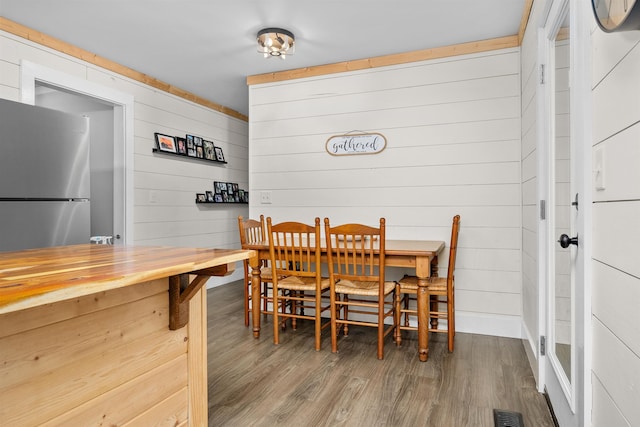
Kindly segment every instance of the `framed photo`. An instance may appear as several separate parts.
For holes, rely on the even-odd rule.
[[[223,201],[223,199],[222,194],[215,194],[214,197],[214,201],[217,203],[222,203]]]
[[[203,140],[201,137],[195,136],[194,137],[194,144],[196,147],[198,146],[202,147],[203,143],[202,144]]]
[[[200,203],[201,202],[205,202],[207,201],[206,196],[206,194],[202,193],[197,193],[196,196],[196,201]]]
[[[216,145],[215,150],[216,161],[217,160],[223,162],[225,161],[223,152],[221,147],[217,147]]]
[[[222,192],[221,187],[221,183],[217,181],[214,181],[214,193],[217,194],[221,194]]]
[[[177,153],[175,137],[158,133],[155,133],[155,137],[158,150],[165,152]]]
[[[214,145],[212,141],[204,140],[203,139],[203,144],[204,158],[210,160],[215,160]]]
[[[207,202],[214,202],[214,196],[212,191],[206,191],[206,194]]]
[[[177,153],[183,155],[187,155],[187,143],[185,138],[178,137],[176,138],[177,142]]]
[[[192,135],[187,134],[186,136],[187,148],[194,148],[194,136]]]
[[[204,158],[204,154],[202,145],[196,145],[196,157],[199,158]]]
[[[245,194],[244,190],[240,189],[239,188],[237,195],[238,193],[238,201],[243,203],[245,200]]]
[[[229,183],[226,184],[227,190],[228,195],[233,196],[234,192],[234,183],[229,182]]]
[[[221,193],[227,193],[227,183],[225,182],[221,182],[219,183],[220,187]]]

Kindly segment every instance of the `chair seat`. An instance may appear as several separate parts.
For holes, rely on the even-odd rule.
[[[281,279],[280,278],[277,285],[281,290],[282,288],[286,289],[300,291],[316,291],[316,282],[314,277],[308,277],[288,276]],[[320,286],[322,290],[330,288],[330,282],[328,278],[322,278],[321,281]]]
[[[342,279],[337,283],[335,285],[335,292],[341,294],[345,294],[367,296],[377,296],[379,292],[379,282],[369,281],[353,281]],[[387,295],[395,289],[395,282],[384,282],[384,294]]]
[[[447,277],[429,277],[427,289],[432,292],[446,292],[447,288]],[[413,276],[405,275],[402,279],[398,281],[401,287],[401,292],[417,292],[418,286],[418,276]]]
[[[261,267],[260,273],[262,282],[263,281],[272,281],[273,279],[272,269],[269,267]]]

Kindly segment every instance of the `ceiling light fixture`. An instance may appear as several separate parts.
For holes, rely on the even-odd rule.
[[[259,31],[257,35],[258,51],[263,54],[265,58],[274,57],[280,57],[281,59],[285,59],[287,55],[292,55],[295,50],[294,46],[295,40],[293,33],[287,30],[279,28],[266,28]]]

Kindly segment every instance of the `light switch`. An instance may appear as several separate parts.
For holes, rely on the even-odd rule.
[[[261,204],[271,204],[272,202],[272,197],[271,191],[262,191],[261,194]]]
[[[604,167],[605,163],[604,147],[600,147],[595,150],[594,155],[594,182],[596,190],[601,191],[605,189],[605,171]]]

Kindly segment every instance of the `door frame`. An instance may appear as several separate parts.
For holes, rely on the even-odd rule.
[[[571,43],[570,100],[571,118],[572,164],[575,168],[575,191],[580,194],[579,204],[580,214],[575,226],[579,239],[576,274],[572,288],[574,341],[575,362],[572,366],[572,394],[566,405],[562,405],[565,394],[559,382],[549,380],[550,369],[548,357],[538,353],[538,391],[546,391],[560,425],[591,426],[591,323],[592,239],[591,148],[592,144],[591,119],[591,37],[589,28],[591,9],[589,2],[578,0],[547,0],[538,29],[538,64],[542,71],[550,62],[550,36],[555,37],[563,7],[570,6],[570,37]],[[551,167],[550,138],[552,134],[550,115],[552,101],[549,88],[552,77],[551,71],[543,70],[545,83],[540,81],[538,87],[538,153],[538,190],[540,200],[549,201],[551,189]],[[551,246],[556,244],[555,230],[551,230],[548,221],[539,217],[538,237],[539,281],[539,328],[541,335],[548,336],[549,320],[549,285]],[[547,202],[546,217],[552,207]]]
[[[114,238],[114,244],[133,244],[133,150],[134,142],[133,123],[134,99],[132,95],[52,69],[30,61],[22,60],[20,65],[21,79],[21,102],[35,106],[36,83],[44,83],[77,94],[101,100],[113,105],[114,111]],[[121,235],[122,239],[116,239],[115,235]]]

